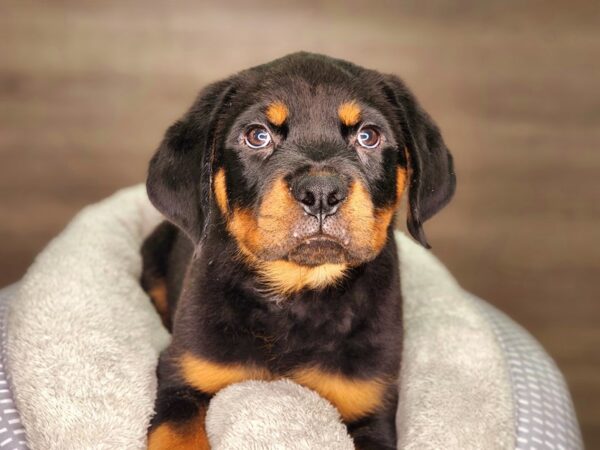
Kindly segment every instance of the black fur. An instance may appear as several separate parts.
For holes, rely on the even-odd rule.
[[[409,190],[409,216],[407,221],[408,231],[425,247],[430,248],[421,225],[447,204],[455,193],[456,183],[452,157],[444,143],[440,131],[427,113],[419,105],[413,95],[395,75],[386,76],[384,91],[387,97],[396,109],[396,114],[399,118],[405,144],[409,154],[412,173]]]
[[[220,364],[239,364],[265,368],[274,375],[284,377],[299,368],[316,366],[325,372],[359,380],[396,379],[400,364],[402,327],[400,285],[393,223],[387,227],[385,244],[376,253],[341,251],[348,262],[347,274],[340,282],[317,289],[308,288],[282,295],[266,288],[255,267],[240,256],[240,245],[228,227],[228,217],[220,211],[213,187],[215,174],[222,169],[227,176],[226,192],[229,208],[255,211],[278,175],[290,185],[307,170],[325,170],[345,180],[361,180],[376,210],[395,207],[397,167],[408,170],[409,207],[408,228],[413,236],[428,247],[421,225],[448,202],[456,188],[452,159],[435,124],[399,79],[321,55],[297,53],[243,72],[205,88],[185,116],[169,129],[150,165],[147,184],[150,199],[170,222],[159,227],[144,245],[144,287],[159,279],[167,284],[172,343],[162,356],[159,368],[159,392],[152,429],[163,423],[185,421],[209,401],[210,395],[191,388],[182,377],[176,361],[185,351]],[[396,386],[392,383],[376,411],[348,423],[349,430],[361,449],[391,449],[396,447],[394,420],[397,398]],[[290,118],[281,126],[269,125],[276,144],[270,151],[252,151],[242,145],[239,138],[249,123],[264,122],[264,106],[277,99],[289,106]],[[358,151],[350,142],[359,127],[341,125],[336,115],[338,104],[350,100],[357,100],[362,108],[362,121],[374,123],[386,139],[377,151]],[[296,241],[265,250],[259,257],[266,261],[285,260]]]

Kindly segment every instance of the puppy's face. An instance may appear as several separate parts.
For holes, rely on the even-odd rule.
[[[255,83],[248,83],[244,107],[234,116],[224,132],[217,150],[213,192],[221,215],[244,255],[252,259],[272,261],[285,260],[304,266],[318,266],[324,264],[340,264],[357,265],[373,259],[384,246],[395,209],[404,189],[406,178],[406,163],[382,105],[369,89],[357,87],[351,79],[330,82],[322,73],[316,81],[292,72],[286,77],[276,74],[269,74]]]
[[[435,125],[399,79],[324,56],[299,53],[248,70],[205,88],[185,117],[171,127],[151,163],[147,185],[150,198],[157,207],[197,242],[216,224],[222,224],[237,243],[241,254],[251,263],[284,262],[306,268],[355,266],[373,259],[385,245],[391,222],[405,187],[409,188],[409,230],[422,244],[427,246],[421,224],[445,205],[453,194],[455,182],[451,158]]]

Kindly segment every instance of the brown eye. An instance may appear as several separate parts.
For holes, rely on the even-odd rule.
[[[357,139],[358,142],[362,147],[370,149],[375,148],[379,145],[381,138],[380,133],[373,127],[364,127],[358,132]]]
[[[270,133],[265,127],[258,125],[250,127],[244,136],[244,141],[247,146],[254,149],[261,149],[266,147],[271,144],[272,139]]]

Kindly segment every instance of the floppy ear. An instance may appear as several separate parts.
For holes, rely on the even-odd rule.
[[[158,149],[150,161],[146,186],[149,198],[153,204],[166,218],[184,231],[194,242],[198,242],[203,235],[210,211],[212,163],[214,149],[215,129],[222,106],[232,94],[231,84],[228,79],[210,85],[201,91],[193,105],[183,118],[174,123],[167,131]]]
[[[409,200],[407,227],[412,236],[427,248],[431,248],[427,241],[423,228],[423,223],[444,207],[450,200],[455,192],[456,182],[452,156],[446,146],[437,126],[426,112],[420,106],[413,95],[399,78],[390,75],[386,77],[384,92],[392,103],[399,119],[401,130],[401,137],[408,154],[406,159],[402,154],[398,160],[403,161],[407,159],[410,175],[408,196]]]

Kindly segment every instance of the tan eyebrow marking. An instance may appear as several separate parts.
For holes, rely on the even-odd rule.
[[[338,116],[342,123],[346,126],[353,126],[357,124],[361,117],[361,110],[359,105],[354,101],[349,101],[341,104],[338,109]]]
[[[285,122],[289,115],[289,111],[287,107],[283,102],[279,101],[275,101],[269,105],[266,111],[266,116],[270,123],[276,126],[281,126]]]

